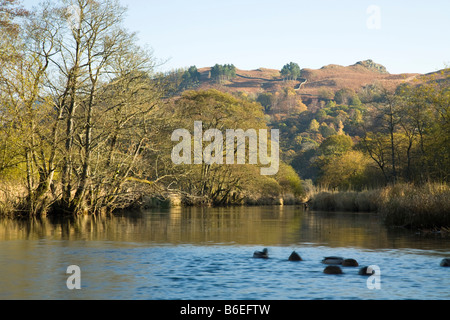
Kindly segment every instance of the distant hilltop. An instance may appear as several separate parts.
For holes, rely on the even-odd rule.
[[[346,67],[340,65],[332,64],[324,66],[319,70],[330,69],[335,69],[346,68],[353,69],[353,71],[375,72],[378,73],[385,74],[389,74],[385,66],[382,65],[374,62],[375,61],[368,59],[370,60],[366,60],[360,61],[350,66]]]
[[[369,70],[377,72],[384,74],[389,74],[385,66],[376,63],[369,59],[369,60],[360,61],[355,64],[354,66],[361,66]]]
[[[402,83],[411,81],[421,75],[416,73],[395,74],[391,74],[387,71],[386,67],[369,59],[361,61],[349,66],[344,66],[333,64],[328,65],[318,69],[313,69],[305,68],[301,69],[300,77],[296,80],[286,81],[283,77],[280,70],[264,68],[259,68],[255,70],[243,70],[236,68],[234,77],[220,83],[215,82],[211,78],[211,68],[207,67],[198,69],[200,76],[200,83],[199,88],[203,89],[214,88],[227,92],[240,92],[248,94],[258,94],[262,92],[273,92],[279,90],[280,86],[284,87],[289,85],[296,89],[298,94],[308,96],[317,96],[326,91],[334,93],[341,89],[346,88],[358,91],[365,86],[375,83],[379,83],[388,88],[394,88]]]

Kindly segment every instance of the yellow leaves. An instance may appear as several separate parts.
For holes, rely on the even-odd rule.
[[[300,100],[302,99],[298,100],[297,100],[295,108],[294,113],[298,113],[299,114],[308,110],[307,106]]]
[[[290,87],[286,87],[284,91],[285,91],[285,95],[288,97],[292,97],[297,95],[294,89],[295,88]]]
[[[334,188],[341,187],[348,187],[362,182],[366,170],[370,163],[370,160],[363,152],[351,150],[343,154],[332,156],[322,167],[322,177],[319,179],[321,184]]]
[[[314,118],[311,122],[309,127],[309,131],[314,132],[318,132],[320,127],[320,126],[319,122],[315,119]]]
[[[184,93],[181,99],[175,102],[175,120],[183,122],[179,124],[191,127],[194,121],[203,121],[204,128],[215,128],[219,129],[223,128],[232,129],[237,128],[245,130],[249,128],[258,129],[263,129],[267,128],[264,118],[264,114],[260,104],[237,98],[229,94],[213,89],[208,90],[196,91],[188,91]]]
[[[286,164],[282,163],[280,167],[279,171],[275,178],[281,187],[284,194],[285,193],[291,193],[295,195],[295,196],[299,196],[303,194],[303,189],[301,183],[301,179],[292,167]]]
[[[133,177],[129,177],[125,179],[125,181],[130,182],[136,182],[141,184],[154,185],[154,182],[146,180],[147,179],[140,179]]]

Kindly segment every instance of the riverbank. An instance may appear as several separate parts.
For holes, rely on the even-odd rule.
[[[440,231],[450,234],[450,187],[444,184],[430,183],[419,186],[415,186],[411,184],[400,184],[379,189],[356,191],[331,191],[313,187],[305,190],[307,194],[300,197],[288,194],[277,197],[247,195],[236,200],[235,206],[302,205],[307,204],[312,210],[329,211],[364,212],[376,212],[387,226],[402,227],[424,231]],[[215,206],[207,199],[173,193],[169,193],[159,196],[146,196],[132,206],[132,209],[145,210],[158,207]],[[11,183],[3,183],[0,194],[0,216],[19,217],[24,215],[20,211],[21,204],[20,199],[24,199],[26,190],[22,189]]]
[[[213,199],[206,197],[197,196],[183,192],[177,191],[152,190],[149,192],[138,190],[140,194],[135,200],[130,202],[127,206],[120,207],[110,211],[104,210],[96,213],[139,211],[145,211],[158,208],[187,207],[233,207],[278,206],[305,205],[306,200],[304,194],[282,193],[277,190],[272,189],[271,192],[267,192],[267,188],[258,192],[244,192],[240,194],[233,194],[228,202],[223,204],[214,203]],[[34,216],[28,212],[26,207],[27,197],[27,191],[25,187],[16,181],[5,181],[0,181],[0,217],[19,218],[25,218]],[[59,215],[55,213],[50,210],[43,216]],[[69,213],[64,215],[71,215]]]
[[[390,186],[380,189],[358,191],[353,191],[333,192],[325,190],[318,190],[310,195],[311,199],[311,208],[315,210],[338,211],[346,211],[377,212],[385,224],[389,226],[396,226],[414,229],[429,230],[438,230],[445,229],[450,227],[450,186],[443,184],[430,183],[420,186],[415,186],[411,184],[399,184],[394,186]]]
[[[194,196],[187,194],[182,194],[174,192],[175,193],[167,193],[159,195],[148,196],[144,196],[133,204],[129,209],[138,210],[145,210],[157,208],[184,207],[212,207],[241,206],[245,207],[264,206],[273,206],[296,205],[305,205],[305,199],[302,197],[296,196],[292,194],[283,195],[278,197],[270,196],[263,196],[247,195],[240,197],[236,197],[233,202],[228,203],[225,205],[215,205],[212,200],[205,197]]]

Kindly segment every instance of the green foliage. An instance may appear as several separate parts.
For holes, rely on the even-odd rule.
[[[420,78],[417,83],[403,84],[392,92],[377,84],[369,84],[357,92],[346,87],[335,92],[322,90],[318,102],[307,107],[299,94],[288,82],[254,96],[243,94],[236,96],[216,90],[197,91],[201,80],[196,66],[155,75],[152,71],[152,59],[135,44],[136,39],[121,27],[124,9],[116,4],[84,0],[77,2],[90,18],[82,21],[86,30],[78,40],[61,21],[65,21],[65,15],[48,3],[31,16],[26,31],[20,28],[15,19],[29,16],[13,0],[0,2],[0,45],[0,183],[17,184],[17,202],[24,211],[45,213],[50,206],[59,210],[80,213],[85,209],[98,212],[128,205],[142,194],[176,189],[182,194],[216,204],[235,204],[247,199],[267,198],[276,199],[288,194],[299,199],[303,193],[301,179],[309,179],[334,189],[347,189],[388,184],[437,182],[446,186],[450,180],[450,69],[439,74]],[[205,129],[279,129],[283,163],[276,177],[261,176],[258,166],[207,165],[189,166],[175,166],[170,160],[171,143],[167,138],[174,129],[192,128],[194,121],[202,121]],[[386,204],[387,211],[403,207],[419,197],[408,188],[390,189]],[[215,65],[210,69],[211,80],[221,83],[236,78],[236,68],[233,64]],[[282,67],[281,74],[285,80],[296,80],[302,75],[298,63],[291,62]],[[448,192],[431,191],[442,208]],[[409,218],[403,210],[399,221]],[[355,203],[355,194],[346,197]]]
[[[272,106],[272,104],[273,94],[269,92],[264,92],[260,94],[259,94],[256,101],[262,105],[264,107],[265,111],[265,112],[269,112],[271,110]]]
[[[336,130],[332,127],[328,126],[326,123],[322,123],[320,126],[319,130],[321,134],[324,138],[328,138],[329,137],[337,134]]]
[[[182,77],[182,81],[179,88],[179,91],[182,91],[193,88],[199,85],[200,81],[200,74],[198,71],[196,66],[191,66],[189,69],[184,72]]]
[[[317,157],[317,153],[316,148],[313,147],[309,148],[305,148],[305,150],[298,151],[293,159],[290,164],[293,167],[303,180],[309,179],[310,180],[316,180],[318,176],[318,169],[315,164],[315,161]],[[305,141],[305,145],[309,144]],[[314,143],[309,143],[312,145]]]
[[[330,162],[332,158],[342,156],[353,150],[363,152],[371,162],[366,164],[365,177],[351,184],[378,186],[395,181],[416,182],[433,181],[448,182],[450,169],[450,154],[447,147],[450,143],[449,124],[449,80],[436,81],[432,77],[420,85],[413,84],[400,86],[395,92],[390,92],[377,85],[364,87],[357,97],[351,90],[342,90],[337,94],[340,104],[330,101],[315,113],[308,110],[302,113],[300,117],[282,118],[282,125],[275,121],[274,125],[281,130],[283,149],[287,151],[285,157],[303,178],[311,179],[317,182],[326,180],[326,176],[330,174]],[[448,77],[449,72],[444,72],[441,76]],[[353,164],[347,161],[350,169]]]
[[[376,101],[368,105],[368,110],[358,122],[363,123],[365,131],[361,145],[362,150],[367,152],[379,168],[387,183],[407,182],[422,183],[429,181],[448,182],[450,174],[450,154],[448,146],[450,142],[449,120],[448,115],[450,110],[449,83],[449,72],[444,70],[440,76],[444,79],[438,80],[432,76],[424,78],[424,82],[420,84],[401,85],[395,92],[380,89],[373,93],[374,98],[366,97],[367,101]]]
[[[329,100],[325,106],[325,109],[324,111],[324,109],[319,110],[318,112],[322,112],[321,111],[325,113],[326,115],[326,112],[325,110],[331,110],[332,109],[336,108],[336,102],[332,100],[330,102]]]
[[[309,127],[309,131],[314,132],[318,132],[320,127],[320,126],[319,122],[315,119],[313,119],[310,124]]]
[[[300,77],[301,73],[301,70],[298,64],[293,62],[291,62],[287,64],[283,66],[283,67],[281,70],[281,75],[286,79],[292,80],[296,80]]]
[[[227,64],[223,65],[215,64],[211,69],[211,79],[212,79],[218,82],[228,81],[236,77],[236,67],[232,64]]]
[[[362,103],[359,97],[355,94],[356,95],[351,96],[349,100],[349,105],[354,106],[361,106]]]
[[[320,99],[325,100],[330,100],[334,99],[334,94],[331,90],[323,89],[321,90],[320,90],[318,95]]]
[[[318,180],[318,184],[334,189],[341,189],[339,190],[354,188],[352,189],[363,188],[367,181],[366,171],[371,159],[359,151],[351,151],[353,150],[342,153],[337,153],[329,156],[323,163],[320,168],[321,174]]]
[[[354,90],[346,88],[336,91],[334,99],[335,100],[337,104],[344,104],[349,105],[354,99],[356,102],[356,94]]]
[[[285,194],[290,194],[297,198],[302,193],[300,179],[295,171],[288,165],[282,163],[277,178],[262,176],[258,166],[244,165],[232,165],[224,164],[203,164],[196,166],[176,166],[171,169],[178,175],[177,184],[181,191],[188,193],[194,196],[204,198],[216,205],[232,204],[238,199],[259,199],[266,198],[278,199]],[[184,92],[181,98],[176,100],[173,114],[169,116],[172,120],[171,127],[175,129],[182,128],[192,128],[195,121],[202,121],[204,131],[210,129],[218,129],[222,131],[225,138],[227,129],[241,129],[245,131],[249,129],[268,129],[262,109],[260,104],[236,97],[230,94],[211,89],[210,90],[188,91]],[[249,152],[247,147],[246,156]]]
[[[333,135],[326,139],[319,147],[319,151],[321,155],[328,156],[341,155],[350,150],[353,146],[353,142],[350,136],[342,135]]]
[[[160,84],[165,90],[167,96],[174,96],[178,95],[184,91],[193,89],[198,87],[201,81],[200,77],[201,75],[198,71],[197,66],[192,66],[187,69],[177,69],[167,72],[163,73],[159,73],[154,76],[154,80]]]
[[[282,163],[280,166],[280,170],[276,176],[276,179],[281,187],[283,194],[290,193],[297,197],[303,195],[304,191],[302,185],[301,179],[292,167],[286,164]]]

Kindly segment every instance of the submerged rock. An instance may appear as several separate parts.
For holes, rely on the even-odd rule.
[[[289,261],[302,261],[302,259],[299,254],[294,251],[294,253],[293,251],[289,258]]]
[[[342,262],[342,266],[347,267],[357,267],[359,266],[358,262],[354,259],[346,259]]]
[[[325,268],[323,272],[326,274],[332,274],[334,275],[343,274],[342,269],[338,266],[329,266]]]
[[[450,258],[446,258],[442,260],[440,264],[441,267],[450,267]]]

